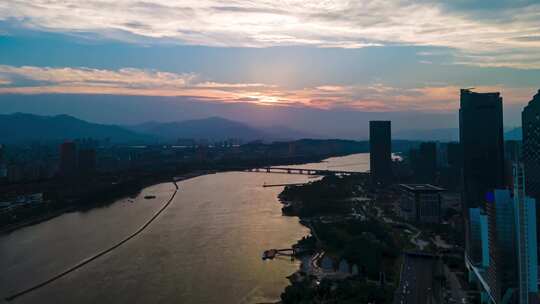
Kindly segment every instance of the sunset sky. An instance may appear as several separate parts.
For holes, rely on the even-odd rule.
[[[459,87],[475,87],[479,91],[501,91],[504,96],[506,125],[519,125],[519,109],[534,95],[540,86],[540,3],[536,1],[507,0],[475,1],[462,0],[448,1],[425,0],[315,1],[294,0],[230,1],[188,0],[180,1],[8,0],[0,2],[0,86],[1,102],[9,101],[9,93],[28,94],[29,99],[46,93],[121,96],[124,106],[126,96],[153,96],[179,97],[178,108],[186,101],[206,107],[210,104],[216,106],[207,112],[216,116],[232,116],[220,105],[233,103],[235,107],[262,107],[256,111],[307,113],[329,113],[336,117],[337,113],[353,112],[368,118],[400,113],[404,115],[432,113],[454,115],[458,105]],[[440,124],[425,121],[419,128],[453,126],[453,119]],[[166,113],[150,116],[154,120],[176,120]],[[11,102],[9,107],[0,105],[0,113],[18,108]],[[273,118],[264,123],[286,124],[284,119]],[[117,115],[121,122],[143,121],[145,117],[129,120]],[[309,124],[292,127],[309,129]],[[238,114],[232,118],[242,120],[242,115]],[[44,109],[28,109],[38,113]]]

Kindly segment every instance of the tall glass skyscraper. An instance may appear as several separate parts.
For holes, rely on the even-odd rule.
[[[504,150],[502,98],[499,93],[477,93],[467,89],[461,89],[459,119],[460,127],[460,146],[462,150],[461,156],[463,161],[462,172],[463,179],[462,183],[463,187],[462,203],[464,223],[466,248],[468,254],[473,263],[477,265],[481,264],[480,256],[474,250],[471,245],[469,218],[468,210],[471,208],[484,207],[488,193],[493,193],[493,189],[502,189],[504,184]]]
[[[513,191],[509,189],[496,189],[488,196],[486,205],[487,219],[487,225],[485,221],[485,216],[480,208],[473,208],[469,209],[471,241],[470,254],[467,255],[467,261],[480,256],[481,263],[468,266],[475,274],[484,294],[491,304],[492,303],[538,304],[538,266],[536,220],[536,200],[525,195],[525,176],[522,164],[515,164],[512,171],[514,184]]]
[[[502,98],[499,93],[477,93],[467,89],[461,89],[459,117],[460,129],[460,142],[463,153],[464,207],[471,208],[483,205],[487,193],[497,189],[502,189],[504,185],[504,148]]]
[[[391,121],[370,121],[370,171],[373,184],[378,185],[386,185],[391,183],[392,177],[391,141]]]
[[[524,109],[522,113],[522,129],[523,135],[522,156],[526,177],[526,194],[540,202],[540,89],[537,93]],[[540,219],[540,214],[537,214],[537,220]],[[537,229],[537,234],[540,233]]]
[[[514,183],[514,206],[515,228],[515,242],[517,261],[517,270],[519,297],[519,304],[534,304],[538,303],[538,270],[536,212],[536,199],[526,196],[525,191],[526,180],[522,164],[516,164],[513,169]]]

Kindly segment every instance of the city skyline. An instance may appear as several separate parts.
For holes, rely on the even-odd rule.
[[[0,302],[5,303],[235,303],[539,304],[540,172],[540,0],[313,0],[154,0],[6,0],[0,3],[0,270]]]

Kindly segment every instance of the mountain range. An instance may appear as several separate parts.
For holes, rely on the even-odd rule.
[[[249,141],[256,140],[266,140],[270,141],[281,140],[293,140],[303,138],[316,138],[321,137],[316,135],[290,129],[285,127],[279,126],[268,127],[263,129],[250,126],[246,124],[218,117],[210,117],[208,118],[182,121],[178,122],[149,122],[137,125],[126,127],[129,129],[136,132],[147,134],[166,140],[175,140],[181,138],[201,139],[204,138],[212,141],[229,139],[230,138],[236,138]]]
[[[18,143],[36,141],[58,141],[81,138],[108,139],[113,142],[120,143],[144,143],[171,142],[181,138],[186,139],[205,139],[216,141],[233,138],[248,141],[258,140],[271,141],[278,141],[295,140],[305,138],[322,139],[320,135],[295,130],[282,126],[254,127],[247,124],[218,117],[213,117],[175,122],[149,122],[136,125],[108,125],[89,122],[67,115],[45,116],[21,113],[0,115],[0,143]],[[459,129],[455,128],[445,129],[409,130],[396,131],[393,135],[393,139],[420,141],[459,141]],[[505,131],[505,139],[521,140],[521,128],[515,128]]]
[[[150,136],[137,133],[115,125],[111,125],[97,124],[84,121],[68,115],[44,116],[20,113],[5,115],[0,115],[0,143],[20,143],[36,141],[60,141],[80,138],[109,139],[115,142],[145,142],[154,139]]]
[[[285,127],[271,127],[263,130],[238,122],[218,117],[212,117],[201,119],[176,122],[149,122],[137,125],[127,126],[98,124],[89,122],[67,115],[45,116],[21,113],[16,113],[5,115],[0,115],[0,143],[18,143],[36,141],[58,141],[81,138],[107,139],[119,143],[141,142],[148,143],[163,141],[173,141],[180,138],[203,139],[214,141],[235,138],[246,141],[259,140],[273,141],[278,140],[291,140],[303,138],[314,138],[318,136],[289,129]]]

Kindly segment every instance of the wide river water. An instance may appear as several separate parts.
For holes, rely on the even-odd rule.
[[[282,216],[277,196],[284,187],[262,187],[263,184],[299,183],[309,181],[308,176],[263,173],[229,172],[202,176],[180,182],[180,189],[169,207],[143,232],[115,250],[50,284],[14,300],[13,303],[205,303],[214,304],[260,303],[276,301],[288,281],[286,277],[298,269],[298,263],[285,258],[262,262],[261,255],[264,250],[272,248],[287,248],[310,232],[299,224],[299,218]],[[145,188],[133,201],[121,199],[109,205],[82,212],[67,213],[47,221],[0,236],[0,294],[2,298],[41,282],[114,244],[134,231],[150,218],[168,199],[174,191],[173,183],[164,183]],[[299,165],[293,167],[357,171],[369,171],[369,154],[356,154],[350,156],[331,158],[319,163]],[[155,199],[143,199],[148,194],[156,195]]]

